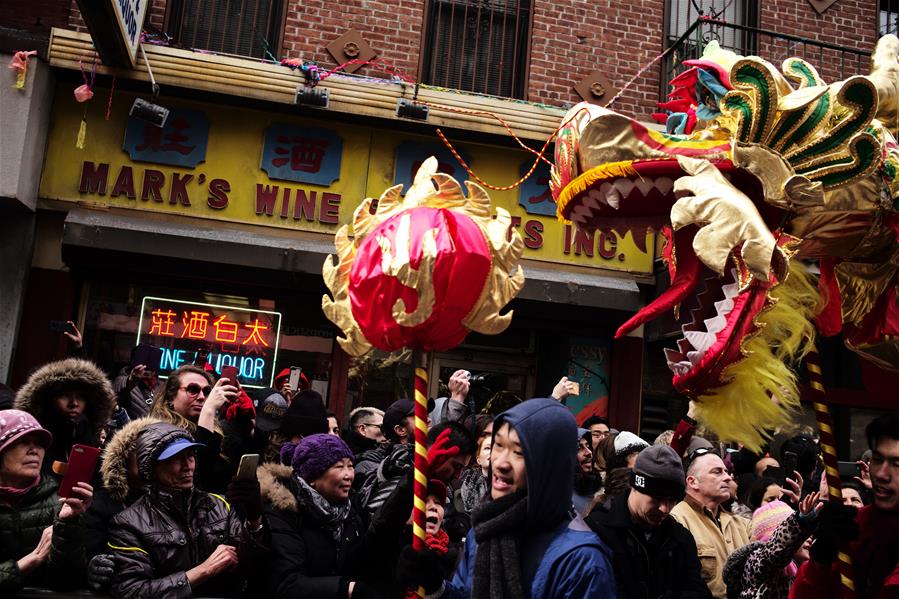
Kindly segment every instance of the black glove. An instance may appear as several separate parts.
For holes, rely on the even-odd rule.
[[[88,564],[87,573],[89,587],[95,591],[103,591],[109,584],[115,571],[115,565],[112,554],[98,554],[91,558]]]
[[[818,513],[815,539],[810,552],[811,557],[815,562],[825,565],[830,565],[836,558],[841,545],[857,540],[859,534],[859,527],[856,521],[857,508],[849,506],[833,501],[827,501]]]
[[[427,594],[432,594],[438,590],[445,580],[442,564],[442,556],[428,548],[421,552],[415,551],[410,544],[403,548],[397,563],[396,573],[397,581],[408,588],[415,589],[422,586]]]
[[[251,480],[244,480],[232,479],[226,490],[226,499],[232,504],[241,508],[247,520],[254,521],[262,517],[263,509],[259,482],[255,478]]]

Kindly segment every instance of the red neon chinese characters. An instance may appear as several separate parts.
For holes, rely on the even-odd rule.
[[[237,322],[227,321],[224,314],[212,322],[215,329],[215,340],[219,342],[230,343],[237,343],[238,326]]]
[[[184,311],[182,320],[184,327],[181,337],[185,337],[202,340],[206,338],[208,324],[208,320],[210,315],[208,312],[191,311],[188,319],[188,312]]]
[[[246,324],[245,327],[251,329],[251,334],[243,341],[242,345],[246,345],[250,343],[263,345],[269,348],[269,345],[263,338],[260,333],[270,328],[266,325],[260,324],[258,318],[250,324]]]
[[[156,309],[151,312],[151,326],[148,333],[149,335],[170,336],[175,335],[172,329],[176,313],[170,310],[164,311],[160,309]]]

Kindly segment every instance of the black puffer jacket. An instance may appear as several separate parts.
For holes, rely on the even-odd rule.
[[[50,472],[54,461],[66,462],[72,445],[77,443],[95,446],[99,446],[99,433],[104,428],[116,405],[115,396],[108,378],[94,363],[83,359],[72,358],[49,363],[34,372],[19,391],[14,402],[14,408],[29,412],[48,430],[53,434],[53,442],[47,450],[42,467],[44,472]],[[75,422],[58,413],[52,403],[61,393],[76,391],[85,399],[86,404],[84,414]]]
[[[616,496],[595,508],[586,519],[587,524],[613,552],[612,566],[614,571],[618,598],[626,599],[710,599],[711,595],[701,576],[701,568],[695,542],[690,532],[671,517],[666,518],[648,537],[633,522],[627,504],[630,490]]]
[[[84,582],[85,560],[82,542],[82,528],[78,519],[64,521],[59,519],[60,503],[57,493],[58,483],[54,477],[45,477],[40,484],[14,503],[6,502],[0,495],[0,597],[12,597],[24,586],[46,586],[54,590],[66,590],[78,587]],[[53,525],[51,549],[47,561],[24,577],[15,562],[37,547],[44,528]]]
[[[222,497],[197,490],[177,491],[162,489],[154,484],[152,474],[157,457],[168,443],[177,438],[191,438],[183,429],[171,424],[154,424],[143,431],[137,442],[139,468],[146,486],[145,495],[115,517],[109,527],[109,542],[116,564],[111,590],[113,597],[136,599],[165,597],[180,598],[194,594],[221,597],[235,597],[243,592],[247,575],[256,569],[264,552],[266,529],[251,534]],[[220,543],[237,547],[239,568],[221,574],[192,589],[185,572],[206,560]]]
[[[153,388],[148,387],[143,380],[138,380],[129,386],[129,367],[125,367],[119,373],[113,382],[113,389],[116,394],[118,405],[126,410],[129,418],[133,420],[147,416],[151,407],[158,384]]]
[[[142,418],[130,422],[121,429],[115,435],[106,445],[103,451],[100,472],[103,486],[95,489],[94,498],[84,517],[86,540],[86,547],[88,558],[101,553],[105,554],[110,552],[108,545],[108,526],[115,516],[142,496],[142,484],[136,481],[136,489],[129,483],[128,470],[130,456],[137,451],[137,441],[142,431],[149,425],[161,423],[157,418]]]
[[[346,599],[349,581],[359,581],[359,573],[364,561],[362,557],[362,544],[366,525],[360,512],[353,503],[344,522],[339,539],[335,539],[331,531],[317,515],[315,511],[298,500],[298,485],[290,466],[269,463],[260,467],[257,473],[265,503],[266,518],[271,529],[271,554],[265,572],[260,573],[262,586],[266,587],[266,595],[284,598]]]

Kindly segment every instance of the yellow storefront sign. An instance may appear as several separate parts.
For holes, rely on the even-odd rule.
[[[376,197],[396,182],[408,182],[417,165],[432,153],[438,156],[442,169],[460,180],[471,178],[437,138],[344,123],[326,112],[316,119],[167,98],[158,101],[172,110],[164,129],[127,117],[133,97],[117,91],[109,121],[103,120],[92,105],[84,150],[76,149],[75,141],[84,110],[75,102],[67,85],[61,85],[57,91],[40,194],[44,198],[230,222],[246,223],[332,235],[339,225],[351,222],[354,210],[366,196]],[[556,220],[546,187],[546,170],[544,166],[520,189],[489,191],[494,205],[508,209],[525,242],[525,259],[639,273],[651,273],[655,239],[649,234],[639,248],[629,233],[623,239],[612,233],[581,234]],[[467,142],[458,146],[462,156],[480,178],[500,187],[515,182],[530,165],[535,157],[523,151]],[[107,97],[99,89],[96,97]]]

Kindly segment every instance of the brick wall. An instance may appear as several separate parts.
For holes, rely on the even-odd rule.
[[[23,29],[33,31],[47,31],[52,27],[66,27],[67,13],[69,0],[30,0],[25,7],[22,3],[11,0],[0,1],[0,26]]]
[[[527,100],[557,105],[580,101],[572,86],[594,70],[600,70],[617,88],[623,86],[662,51],[665,0],[534,0]],[[288,7],[282,46],[282,55],[315,60],[331,66],[335,61],[324,50],[325,45],[350,28],[357,29],[381,57],[409,77],[418,79],[425,0],[347,0],[341,3],[318,0],[292,0]],[[839,0],[822,15],[818,15],[806,0],[768,0],[760,3],[759,24],[761,28],[870,51],[876,41],[877,3],[866,0]],[[771,40],[763,36],[759,40],[759,54],[778,64],[787,56],[804,54],[828,82],[848,74],[866,72],[867,63],[856,65],[853,59],[832,51],[819,52],[805,49],[799,44]],[[621,113],[647,121],[658,99],[660,66],[657,62],[640,75],[612,107]],[[152,0],[147,20],[154,28],[163,29],[166,0]],[[75,0],[71,0],[68,26],[85,31]],[[360,73],[380,75],[376,67],[365,67]]]

